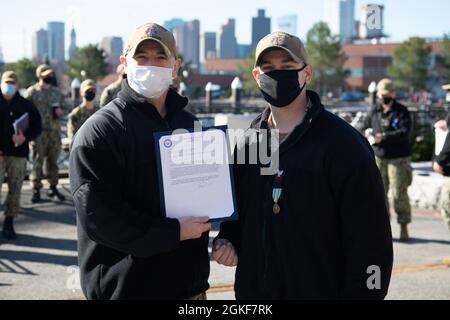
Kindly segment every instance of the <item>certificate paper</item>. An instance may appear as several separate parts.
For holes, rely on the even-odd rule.
[[[161,208],[166,217],[173,218],[208,216],[213,221],[233,220],[237,218],[236,206],[228,141],[225,128],[212,128],[205,131],[190,132],[174,134],[170,132],[155,134],[155,141],[157,152],[157,157],[161,198]]]
[[[439,128],[436,128],[435,131],[435,152],[436,156],[439,156],[444,146],[445,142],[446,139],[449,132],[448,130],[445,131]]]

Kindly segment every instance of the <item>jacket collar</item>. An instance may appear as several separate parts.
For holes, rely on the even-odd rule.
[[[15,103],[19,100],[20,100],[20,96],[21,97],[19,92],[16,92],[13,98],[8,102],[7,101],[4,97],[3,94],[0,93],[0,102],[3,102],[4,104],[11,105]]]
[[[117,97],[125,103],[124,108],[135,108],[147,115],[152,117],[161,118],[155,106],[148,102],[146,98],[136,93],[129,85],[127,80],[122,81],[122,85],[121,90]],[[174,89],[170,88],[167,95],[166,102],[167,115],[166,118],[169,119],[175,114],[183,110],[188,104],[188,99],[178,94]]]
[[[399,105],[397,101],[397,100],[394,99],[393,103],[390,110],[388,111],[394,111],[398,109],[398,105]],[[383,113],[384,112],[384,108],[383,107],[379,102],[376,107],[376,111],[379,112]]]
[[[316,92],[312,91],[307,91],[307,97],[311,102],[310,107],[308,108],[304,118],[301,124],[295,128],[291,135],[288,138],[280,147],[280,154],[297,143],[309,129],[314,121],[317,119],[324,110],[324,107],[321,102],[320,98]],[[268,106],[258,118],[254,120],[251,126],[252,129],[260,130],[264,129],[269,130],[268,120],[271,113],[270,105]]]

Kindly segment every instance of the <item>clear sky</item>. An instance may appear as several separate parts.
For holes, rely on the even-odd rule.
[[[228,18],[236,18],[237,37],[239,43],[251,43],[251,18],[256,15],[258,8],[266,9],[266,13],[272,18],[272,30],[276,29],[277,17],[295,13],[298,17],[298,34],[303,38],[308,29],[316,22],[324,19],[324,0],[165,0],[39,0],[17,0],[9,1],[3,0],[1,5],[0,22],[0,42],[6,62],[14,61],[24,56],[31,57],[31,36],[34,31],[46,27],[48,21],[66,21],[66,50],[69,44],[69,29],[73,20],[76,27],[79,47],[91,43],[99,43],[103,36],[121,36],[125,39],[134,27],[150,21],[159,23],[177,16],[185,20],[199,19],[201,23],[201,31],[218,31]],[[414,35],[428,37],[438,37],[450,31],[450,0],[374,0],[369,2],[385,5],[385,32],[391,36],[393,40],[402,40]],[[366,0],[356,0],[356,16],[360,5]]]

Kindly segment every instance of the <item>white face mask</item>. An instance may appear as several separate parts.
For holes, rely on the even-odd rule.
[[[156,99],[161,97],[169,88],[172,83],[173,83],[172,68],[167,68],[152,66],[139,66],[133,61],[128,60],[127,67],[127,77],[130,87],[139,94],[149,99]]]

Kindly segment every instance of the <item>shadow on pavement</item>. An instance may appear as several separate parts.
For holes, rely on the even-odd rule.
[[[417,244],[427,244],[432,243],[437,244],[450,245],[450,241],[443,240],[425,239],[414,238],[410,238],[410,240],[404,244],[412,244],[410,245]],[[393,242],[398,243],[404,243],[397,239],[394,239]]]
[[[32,218],[37,220],[41,220],[57,223],[76,226],[76,218],[75,211],[72,213],[65,212],[61,213],[55,212],[50,212],[42,210],[35,208],[23,208],[20,214],[25,217]],[[22,222],[18,219],[17,224],[19,224]]]
[[[6,284],[0,283],[0,287],[10,287],[13,285],[9,284]]]
[[[0,253],[0,261],[9,261],[13,263],[16,263],[20,261],[30,262],[34,262],[67,266],[77,265],[78,261],[76,256],[67,256],[50,254],[25,251],[1,250]]]
[[[23,234],[18,234],[18,238],[13,241],[6,241],[6,243],[12,245],[25,247],[42,248],[61,250],[77,251],[77,240],[61,239],[55,239]]]
[[[5,260],[0,260],[0,273],[8,273],[26,275],[37,275],[30,270],[15,261],[9,260],[3,259]]]

